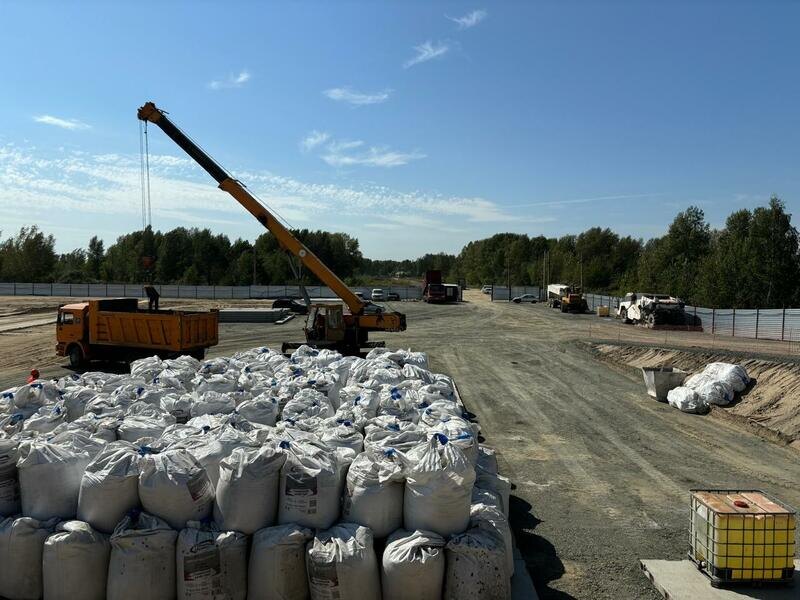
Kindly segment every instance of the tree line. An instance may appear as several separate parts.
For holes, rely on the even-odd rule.
[[[536,285],[546,281],[580,285],[587,291],[615,294],[637,291],[669,293],[696,305],[739,308],[800,306],[800,253],[797,233],[782,201],[774,195],[766,206],[734,211],[719,231],[710,227],[701,208],[690,207],[676,215],[665,235],[645,241],[616,233],[607,228],[592,227],[580,234],[553,238],[503,232],[468,244],[457,254],[427,254],[414,260],[374,260],[363,257],[358,240],[346,234],[303,229],[292,232],[346,282],[355,285],[390,279],[421,280],[426,270],[441,269],[448,281],[464,280],[471,285],[487,284]],[[0,243],[0,281],[82,283],[86,282],[183,284],[188,285],[263,285],[302,282],[308,284],[320,283],[308,271],[297,272],[270,232],[260,235],[254,243],[201,229],[180,227],[163,233],[148,228],[121,236],[107,248],[95,235],[86,246],[61,255],[55,252],[55,238],[32,225]]]

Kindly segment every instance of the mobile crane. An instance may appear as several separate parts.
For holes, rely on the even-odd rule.
[[[363,347],[383,346],[385,342],[368,342],[369,332],[376,331],[400,332],[406,330],[406,318],[404,314],[361,299],[309,249],[304,245],[265,207],[252,195],[242,183],[235,179],[189,138],[152,102],[148,102],[138,109],[138,119],[156,125],[207,172],[217,183],[219,188],[228,193],[274,235],[281,248],[294,256],[343,301],[344,305],[335,303],[312,304],[306,296],[306,302],[310,304],[308,317],[304,330],[308,344],[315,347],[336,349],[345,354],[358,354]],[[300,344],[288,342],[283,345],[284,352]]]

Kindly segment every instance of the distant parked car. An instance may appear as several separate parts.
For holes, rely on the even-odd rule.
[[[308,314],[308,307],[296,298],[286,297],[277,299],[272,303],[272,308],[277,309],[289,309],[292,313],[299,314]]]
[[[363,292],[359,291],[357,291],[353,293],[359,298],[363,300],[365,299],[364,296]]]
[[[486,285],[481,288],[481,292],[485,294],[491,294],[492,292],[492,286]]]
[[[538,299],[535,295],[531,294],[526,294],[512,298],[512,302],[517,303],[529,302],[530,303],[537,303]]]
[[[389,301],[400,301],[400,297],[398,293],[394,292],[388,292],[386,295],[386,300]]]
[[[376,288],[372,290],[371,295],[371,300],[374,301],[383,301],[385,298],[383,289],[377,288]]]

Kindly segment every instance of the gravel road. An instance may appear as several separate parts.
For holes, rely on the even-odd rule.
[[[405,333],[384,335],[388,345],[408,347],[429,352],[432,369],[452,374],[469,409],[478,415],[486,441],[499,449],[501,468],[516,483],[511,508],[515,536],[542,599],[660,599],[637,567],[639,558],[682,559],[687,549],[688,489],[695,487],[750,487],[763,489],[794,505],[800,507],[800,454],[717,419],[683,414],[648,398],[641,382],[594,359],[579,341],[587,335],[586,321],[597,317],[566,315],[543,306],[493,303],[474,291],[458,306],[396,303],[408,316],[409,328]],[[221,326],[221,342],[209,355],[222,355],[257,345],[300,339],[302,319],[295,319],[283,326],[231,324]],[[41,346],[42,360],[53,347],[52,329],[34,328],[30,336],[0,336],[3,347],[10,338],[28,353]],[[8,355],[11,362],[0,370],[0,389],[20,382],[30,366]],[[68,372],[52,357],[38,366],[46,378]]]

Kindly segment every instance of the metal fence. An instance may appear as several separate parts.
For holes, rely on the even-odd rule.
[[[715,335],[756,339],[788,341],[800,341],[800,309],[793,308],[779,309],[723,309],[700,307],[687,305],[684,310],[689,314],[696,316],[703,328],[703,332]],[[586,294],[587,305],[592,312],[601,305],[610,307],[612,316],[616,315],[616,311],[622,298],[613,296],[596,294]]]
[[[93,297],[146,297],[142,284],[76,284],[46,283],[0,283],[0,296],[56,296],[86,298]],[[293,297],[301,297],[300,287],[288,285],[252,286],[196,286],[174,285],[153,285],[163,298],[234,299],[268,299],[288,296]],[[418,300],[422,298],[422,288],[414,286],[391,286],[382,288],[385,296],[389,292],[398,294],[401,300]],[[305,286],[309,296],[313,298],[336,298],[335,292],[325,286]],[[367,287],[351,287],[351,291],[363,293],[364,298],[369,299],[373,288]]]
[[[491,301],[506,301],[525,294],[531,294],[539,298],[540,296],[540,288],[537,286],[503,286],[491,285]]]

